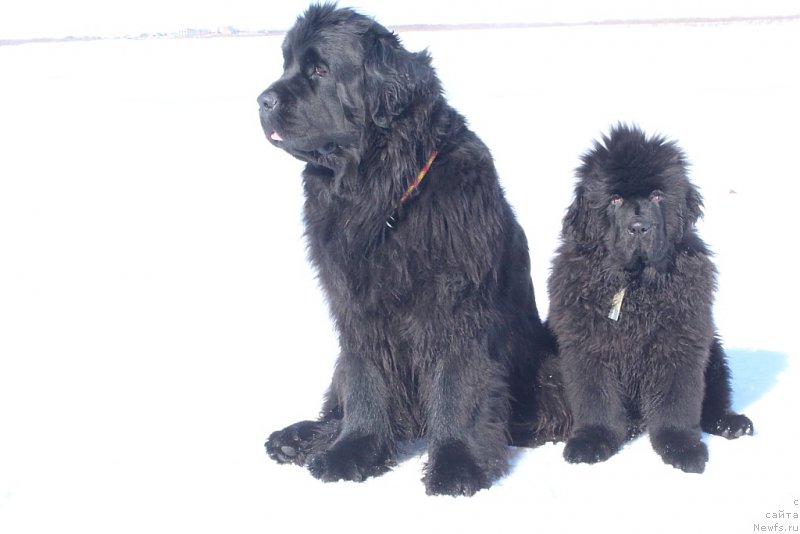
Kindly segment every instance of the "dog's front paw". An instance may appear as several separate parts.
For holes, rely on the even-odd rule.
[[[702,473],[709,458],[706,445],[702,442],[693,433],[686,431],[669,429],[655,433],[652,437],[652,441],[654,448],[661,456],[664,462],[688,473]]]
[[[363,481],[370,477],[378,476],[389,470],[393,464],[391,449],[374,436],[369,436],[346,437],[338,440],[328,449],[310,457],[308,461],[308,467],[313,476],[325,482],[331,482],[340,480]]]
[[[717,420],[712,423],[708,428],[702,429],[709,433],[731,439],[735,439],[747,435],[753,435],[754,429],[752,421],[746,415],[729,412],[723,415]]]
[[[464,443],[460,441],[452,441],[437,447],[430,452],[430,457],[425,469],[426,473],[423,479],[428,495],[470,496],[482,489],[486,489],[491,486],[491,482],[472,456]]]
[[[620,446],[620,442],[613,432],[602,426],[593,426],[576,430],[566,443],[563,454],[565,460],[571,463],[587,463],[592,464],[605,461],[618,451]]]

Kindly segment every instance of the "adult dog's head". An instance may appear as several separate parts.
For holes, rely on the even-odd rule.
[[[309,163],[333,169],[339,168],[347,154],[362,155],[364,147],[375,145],[374,136],[392,127],[392,123],[421,104],[427,104],[440,95],[440,88],[427,53],[410,53],[404,49],[394,34],[373,20],[350,9],[338,9],[334,4],[311,6],[288,33],[283,44],[284,74],[258,97],[261,123],[267,137],[272,144]]]
[[[683,153],[675,144],[660,137],[648,137],[637,127],[618,125],[582,158],[583,164],[577,169],[578,181],[575,190],[575,197],[564,218],[563,237],[583,248],[600,248],[613,265],[629,271],[638,271],[646,267],[652,267],[659,271],[668,270],[679,244],[693,234],[694,225],[702,213],[702,198],[687,177],[687,164]]]

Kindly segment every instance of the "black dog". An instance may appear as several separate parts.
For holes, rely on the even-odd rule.
[[[327,5],[310,7],[284,39],[284,75],[258,97],[262,127],[271,143],[304,161],[305,220],[311,260],[319,274],[339,336],[341,352],[319,420],[304,421],[272,434],[265,445],[270,456],[279,462],[306,465],[314,476],[325,481],[360,480],[386,472],[396,460],[396,443],[418,437],[428,438],[428,458],[424,479],[428,494],[470,495],[488,486],[507,469],[509,434],[516,428],[533,428],[536,403],[533,376],[550,343],[535,308],[526,238],[501,190],[490,152],[444,99],[428,53],[410,53],[402,47],[397,37],[378,23],[351,10]]]
[[[574,199],[563,221],[562,242],[555,258],[549,284],[551,302],[548,323],[556,336],[562,362],[563,379],[573,419],[572,433],[563,452],[567,461],[592,463],[606,459],[617,451],[625,439],[648,427],[653,447],[667,463],[688,472],[702,472],[708,459],[707,447],[700,440],[701,430],[731,438],[753,433],[751,420],[730,411],[729,369],[711,317],[716,271],[704,242],[697,235],[694,224],[701,215],[701,196],[687,178],[685,156],[675,144],[656,137],[649,138],[637,128],[620,126],[582,158]]]

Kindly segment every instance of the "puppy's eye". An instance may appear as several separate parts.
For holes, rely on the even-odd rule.
[[[654,190],[650,195],[649,199],[653,202],[658,202],[662,200],[664,196],[663,192],[659,190]]]
[[[613,194],[611,198],[611,204],[616,207],[621,206],[623,203],[623,199],[620,195],[616,194]]]
[[[312,75],[315,77],[319,77],[321,78],[327,76],[329,71],[328,70],[325,66],[320,65],[316,65],[313,69]]]

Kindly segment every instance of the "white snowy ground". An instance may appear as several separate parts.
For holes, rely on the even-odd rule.
[[[561,460],[562,444],[517,451],[509,476],[472,498],[426,497],[420,480],[424,454],[415,452],[392,472],[367,482],[323,484],[298,467],[276,465],[266,457],[261,443],[272,430],[316,414],[338,349],[323,300],[306,260],[301,227],[301,164],[265,142],[257,118],[255,96],[280,74],[280,37],[142,41],[118,40],[0,47],[0,533],[312,532],[753,532],[760,526],[799,531],[800,467],[798,456],[797,227],[800,21],[767,24],[602,26],[518,30],[411,32],[401,35],[409,50],[429,48],[449,97],[493,151],[507,193],[529,235],[540,314],[547,314],[546,277],[580,153],[614,121],[630,121],[678,140],[693,162],[692,175],[707,200],[701,231],[714,250],[721,274],[715,311],[734,375],[735,407],[754,419],[757,435],[734,441],[707,437],[711,458],[704,475],[688,475],[664,465],[642,438],[600,466],[573,466]]]

